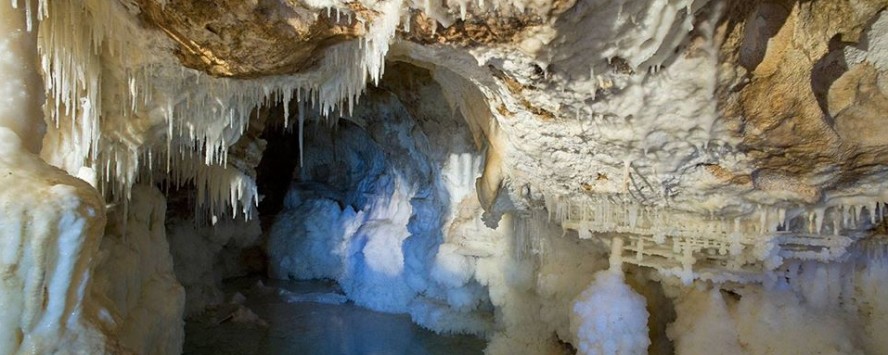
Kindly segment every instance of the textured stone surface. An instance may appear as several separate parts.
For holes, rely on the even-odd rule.
[[[250,212],[254,188],[252,174],[262,148],[257,136],[263,123],[249,119],[257,107],[283,101],[285,118],[297,123],[307,107],[333,122],[348,116],[367,86],[378,85],[386,67],[399,72],[397,61],[421,68],[442,88],[439,102],[462,116],[485,162],[475,186],[488,226],[496,225],[503,213],[523,213],[545,206],[566,228],[578,230],[582,239],[593,233],[628,233],[655,241],[673,264],[669,269],[688,271],[697,258],[711,260],[718,267],[774,268],[781,264],[787,242],[779,233],[816,237],[816,245],[798,257],[829,261],[844,254],[851,243],[880,220],[878,202],[887,200],[888,146],[883,124],[888,84],[888,21],[882,1],[782,0],[736,1],[670,0],[440,2],[360,1],[356,2],[271,0],[210,2],[206,1],[146,0],[110,3],[84,0],[77,16],[51,18],[59,28],[77,28],[95,43],[105,40],[107,50],[69,55],[64,45],[47,51],[52,58],[75,58],[70,66],[45,65],[44,71],[71,78],[52,90],[70,85],[90,94],[86,106],[74,94],[61,99],[67,107],[54,107],[52,117],[70,106],[89,123],[102,122],[100,134],[90,131],[92,141],[79,148],[82,156],[98,151],[97,174],[118,182],[120,196],[160,156],[180,157],[165,174],[206,187],[204,200]],[[48,136],[72,134],[67,130],[51,128]],[[95,24],[100,17],[114,23],[106,28]],[[82,83],[100,75],[99,83]]]
[[[684,1],[538,2],[534,6],[433,3],[405,9],[389,59],[432,69],[436,79],[454,82],[452,90],[477,94],[447,96],[451,105],[461,106],[481,145],[492,145],[479,191],[487,209],[521,209],[550,197],[579,201],[603,198],[668,211],[689,211],[704,216],[747,217],[760,206],[813,208],[834,205],[833,196],[866,195],[875,200],[888,154],[888,139],[878,122],[886,104],[882,40],[886,29],[879,20],[884,4],[878,1],[761,1],[728,3],[688,0]],[[312,63],[331,53],[331,45],[366,35],[367,28],[361,23],[377,14],[356,2],[336,5],[344,15],[337,20],[336,10],[285,0],[234,2],[170,1],[164,5],[148,0],[140,1],[144,18],[177,42],[177,56],[184,65],[218,76],[255,76],[312,72]]]
[[[346,13],[339,14],[311,8],[300,2],[289,0],[239,1],[184,0],[168,1],[164,5],[152,0],[140,0],[139,4],[145,21],[161,30],[177,43],[177,56],[185,66],[204,71],[212,75],[228,77],[253,77],[267,75],[292,73],[312,66],[329,46],[363,35],[365,29],[352,12],[367,12],[357,3]]]
[[[335,146],[336,122],[344,119],[355,134],[391,129],[400,121],[402,132],[375,137],[387,157],[420,125],[434,138],[404,147],[406,159],[393,159],[430,186],[459,181],[458,187],[445,193],[378,194],[381,207],[398,209],[397,218],[378,218],[397,230],[395,242],[370,249],[396,255],[378,266],[406,265],[422,272],[434,260],[475,262],[471,270],[458,265],[460,282],[473,277],[495,315],[497,328],[488,353],[548,353],[563,346],[557,339],[578,344],[564,313],[605,258],[608,243],[614,271],[627,262],[637,272],[634,283],[667,286],[647,308],[669,309],[677,291],[699,279],[712,284],[720,298],[710,304],[751,325],[756,338],[803,339],[798,324],[821,325],[804,317],[774,325],[761,322],[753,311],[776,295],[768,292],[719,292],[777,281],[802,298],[778,307],[820,315],[826,298],[835,298],[830,308],[860,319],[817,327],[850,330],[833,342],[842,353],[865,348],[849,342],[865,322],[882,317],[867,302],[881,299],[883,280],[845,282],[857,262],[874,263],[873,276],[884,274],[888,200],[888,85],[888,14],[884,0],[593,0],[575,1],[261,0],[50,0],[41,2],[39,56],[47,92],[47,133],[41,155],[51,164],[95,182],[112,206],[128,206],[136,181],[155,181],[184,189],[174,211],[192,207],[223,233],[239,233],[218,221],[236,214],[250,218],[258,199],[256,167],[266,147],[261,133],[280,124],[299,133],[282,149],[302,152],[324,140]],[[693,302],[649,319],[663,324],[650,326],[668,354],[671,338],[682,348],[680,334],[661,334],[670,318],[685,319],[685,328],[701,327]],[[403,284],[430,300],[451,300],[451,290],[412,284]],[[426,228],[448,247],[404,243]],[[451,227],[428,218],[430,200],[454,218]],[[292,220],[328,225],[331,218],[299,212]],[[266,169],[286,175],[295,164]],[[185,244],[183,257],[205,244]],[[872,290],[868,297],[853,296],[858,290]],[[338,152],[317,162],[341,159]],[[329,202],[331,212],[346,206]],[[284,228],[281,240],[293,240]],[[355,166],[368,162],[358,156]]]
[[[756,186],[798,190],[804,202],[817,202],[820,193],[846,184],[874,171],[875,164],[886,163],[884,153],[888,146],[888,137],[877,132],[862,133],[869,127],[878,130],[879,114],[874,114],[885,99],[875,85],[878,74],[869,64],[850,65],[843,57],[843,48],[865,39],[867,24],[875,20],[879,8],[876,2],[868,6],[859,2],[822,2],[806,3],[763,3],[753,8],[742,27],[742,40],[738,42],[727,41],[728,45],[737,45],[730,50],[739,51],[739,63],[748,73],[743,84],[737,86],[737,93],[727,100],[738,99],[739,111],[733,118],[739,120],[739,132],[743,138],[743,148],[754,162],[759,179],[781,179],[788,184],[761,183]],[[861,115],[869,116],[867,124],[860,124]]]

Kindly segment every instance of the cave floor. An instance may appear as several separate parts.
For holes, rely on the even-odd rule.
[[[230,303],[211,307],[200,315],[187,319],[184,354],[314,354],[335,355],[380,354],[481,354],[485,344],[484,339],[463,335],[440,335],[413,324],[409,316],[379,313],[346,302],[335,283],[323,281],[283,281],[254,278],[234,279],[226,282],[225,287]]]

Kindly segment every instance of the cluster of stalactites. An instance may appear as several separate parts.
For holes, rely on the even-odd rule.
[[[664,273],[677,276],[688,282],[695,279],[728,280],[743,282],[757,282],[762,270],[773,270],[783,264],[784,260],[812,260],[823,262],[840,260],[849,254],[854,244],[874,238],[872,229],[882,224],[888,211],[887,196],[865,196],[850,198],[837,198],[816,206],[754,206],[751,212],[732,217],[708,216],[669,210],[621,200],[617,195],[588,199],[566,198],[546,198],[546,208],[552,221],[559,224],[566,230],[576,230],[582,239],[618,234],[626,236],[623,258],[626,262],[655,268]]]
[[[198,201],[217,209],[226,204],[232,212],[238,209],[248,216],[257,203],[255,184],[249,177],[228,166],[228,149],[243,135],[253,113],[261,106],[296,100],[304,107],[319,111],[325,117],[350,113],[369,81],[377,84],[382,75],[385,57],[402,15],[401,0],[392,0],[373,4],[378,17],[365,20],[368,36],[330,48],[318,69],[309,73],[244,80],[217,78],[179,65],[162,35],[150,33],[136,22],[139,8],[119,2],[102,0],[79,0],[63,1],[39,0],[37,7],[40,35],[39,48],[47,95],[46,115],[48,123],[64,138],[56,140],[55,155],[64,155],[68,158],[50,157],[46,159],[74,174],[86,167],[93,169],[102,192],[116,199],[126,199],[133,184],[146,174],[143,169],[164,171],[180,179],[190,180],[205,193]],[[300,129],[305,116],[301,108],[298,113]],[[32,4],[25,0],[25,8],[32,12]],[[230,173],[220,174],[205,173],[210,171]]]

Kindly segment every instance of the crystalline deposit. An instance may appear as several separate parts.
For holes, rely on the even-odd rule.
[[[293,304],[341,305],[348,302],[377,311],[409,315],[413,322],[436,332],[470,334],[486,339],[489,354],[727,353],[888,353],[882,330],[888,325],[888,258],[886,240],[888,181],[888,21],[884,1],[537,0],[445,1],[361,0],[357,1],[11,0],[0,6],[0,252],[0,354],[89,353],[168,354],[182,352],[185,319],[225,301],[223,279],[259,272],[276,279],[332,279],[343,292],[293,296]]]

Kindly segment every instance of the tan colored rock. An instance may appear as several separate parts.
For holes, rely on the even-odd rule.
[[[139,0],[145,22],[161,30],[178,44],[177,54],[183,65],[218,76],[229,77],[254,77],[298,72],[312,66],[328,47],[365,34],[364,25],[358,21],[358,17],[370,14],[355,2],[350,14],[340,14],[309,8],[300,2],[289,0],[261,1],[168,1],[164,6],[153,0]]]
[[[881,94],[874,87],[876,73],[872,69],[854,68],[849,73],[840,49],[856,40],[868,22],[874,19],[879,9],[875,2],[819,1],[801,3],[790,1],[765,1],[749,9],[745,22],[736,24],[734,31],[743,34],[741,42],[729,37],[723,44],[739,55],[735,58],[725,57],[748,70],[747,84],[741,84],[735,96],[722,99],[726,119],[739,121],[738,130],[755,167],[789,179],[799,179],[801,184],[815,189],[826,188],[843,175],[856,174],[860,165],[874,163],[872,159],[856,159],[864,155],[872,157],[865,147],[878,147],[880,134],[871,120],[881,104]],[[865,129],[861,116],[868,116],[870,134],[850,132]],[[863,83],[861,77],[874,77]],[[819,182],[808,186],[809,179]],[[734,112],[733,104],[739,105]]]
[[[879,87],[877,81],[888,74],[877,72],[873,66],[866,64],[860,64],[852,68],[835,81],[829,92],[829,107],[830,113],[834,118],[836,131],[845,144],[869,148],[888,148],[888,98],[888,94]]]
[[[506,44],[515,41],[520,33],[529,27],[542,24],[542,19],[537,16],[517,16],[513,17],[487,16],[472,16],[465,20],[459,20],[449,27],[442,28],[433,20],[421,13],[410,17],[409,31],[402,31],[400,34],[404,39],[423,44],[447,44],[462,47],[492,46]]]

